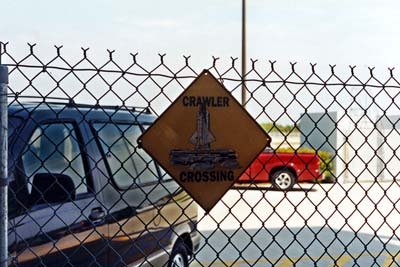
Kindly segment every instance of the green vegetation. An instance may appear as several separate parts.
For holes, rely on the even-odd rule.
[[[334,180],[333,165],[333,159],[331,153],[330,153],[326,151],[317,151],[313,149],[309,148],[301,148],[294,150],[296,149],[290,148],[280,148],[276,150],[276,152],[291,153],[313,153],[313,154],[317,153],[320,158],[320,172],[324,174],[324,178],[323,181],[327,182],[331,182]]]
[[[274,132],[291,133],[295,133],[299,132],[297,125],[285,125],[268,122],[264,123],[262,123],[260,124],[265,131],[268,132]]]

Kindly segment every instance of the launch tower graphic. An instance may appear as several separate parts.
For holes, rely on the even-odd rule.
[[[210,115],[206,108],[204,104],[203,103],[200,107],[197,117],[197,129],[190,139],[190,143],[194,144],[196,150],[206,150],[211,148],[211,143],[215,141],[216,141],[215,137],[210,130]]]
[[[207,170],[212,169],[218,166],[228,169],[233,169],[240,168],[236,153],[233,149],[211,149],[211,143],[215,142],[216,138],[211,131],[210,122],[210,113],[206,110],[206,106],[203,102],[199,107],[196,120],[196,130],[188,141],[195,146],[194,150],[175,149],[170,151],[170,160],[175,165],[183,165],[190,166],[190,170]]]

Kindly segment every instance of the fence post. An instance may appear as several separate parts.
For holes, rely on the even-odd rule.
[[[8,127],[8,107],[7,100],[8,78],[8,69],[5,65],[0,65],[0,110],[1,114],[0,141],[0,206],[0,267],[4,267],[8,266],[8,196]]]

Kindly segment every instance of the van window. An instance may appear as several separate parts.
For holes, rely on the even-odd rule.
[[[22,121],[22,120],[16,117],[9,117],[8,120],[8,138],[13,137],[15,133],[15,129],[17,129],[20,125]]]
[[[113,178],[117,186],[122,189],[125,189],[129,187],[133,184],[139,185],[154,182],[158,182],[158,173],[152,158],[142,149],[138,148],[137,141],[138,137],[142,134],[139,125],[106,123],[93,123],[94,128],[97,133],[98,139],[107,161]]]
[[[34,131],[22,156],[22,161],[26,176],[28,180],[28,192],[31,193],[33,178],[37,173],[51,173],[69,175],[72,179],[76,189],[76,194],[87,193],[88,191],[85,174],[83,160],[76,133],[74,126],[70,123],[53,123],[41,125]]]
[[[27,196],[25,191],[22,187],[18,185],[14,178],[14,174],[15,173],[11,172],[8,178],[9,178],[8,193],[8,215],[10,219],[12,219],[17,216],[25,210],[28,203],[26,203]]]

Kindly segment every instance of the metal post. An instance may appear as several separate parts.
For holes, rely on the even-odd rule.
[[[8,69],[6,66],[0,65],[0,115],[1,119],[0,136],[0,205],[0,267],[4,267],[8,266],[8,196],[8,108],[7,99],[8,77]]]
[[[243,107],[246,108],[247,94],[245,79],[246,71],[246,0],[242,0],[242,61],[241,59],[242,65],[241,73],[242,79],[241,102]]]

